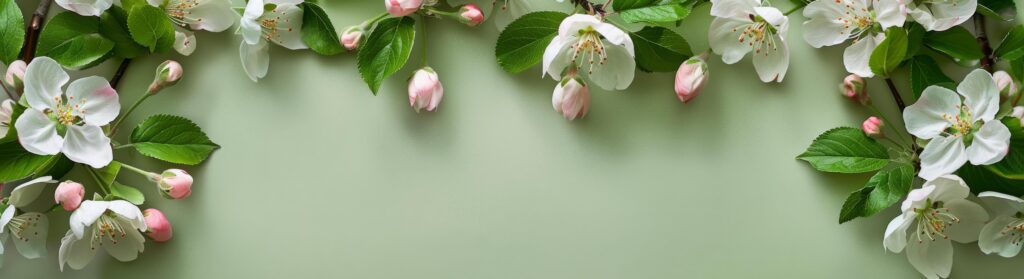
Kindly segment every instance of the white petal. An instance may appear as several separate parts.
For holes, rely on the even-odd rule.
[[[113,0],[55,0],[56,3],[63,8],[83,16],[98,16],[102,14],[102,12],[110,8],[113,4]]]
[[[86,231],[86,233],[80,237],[69,231],[62,239],[61,246],[59,252],[59,258],[61,269],[62,271],[65,264],[66,264],[73,269],[79,270],[83,268],[91,261],[99,247],[93,247],[90,240],[93,238],[94,231],[91,229]]]
[[[195,30],[205,30],[213,32],[220,32],[225,30],[232,26],[237,16],[232,9],[232,4],[230,0],[198,0],[196,6],[188,10],[190,17],[200,19],[194,23],[190,24],[190,27]]]
[[[990,191],[978,193],[977,196],[986,202],[989,208],[992,209],[994,215],[1013,215],[1020,211],[1024,210],[1024,199],[1002,193]]]
[[[81,203],[79,208],[72,213],[69,218],[70,226],[70,230],[79,238],[85,237],[86,228],[94,224],[107,209],[110,202],[102,201],[86,200]]]
[[[266,75],[269,67],[269,55],[268,44],[264,41],[258,41],[258,43],[253,45],[243,41],[240,47],[240,52],[243,69],[252,81],[257,82],[258,80]]]
[[[921,162],[921,168],[919,176],[927,180],[931,180],[940,176],[953,173],[966,163],[968,159],[962,139],[959,137],[949,137],[941,136],[933,139],[925,147],[920,156]]]
[[[110,202],[109,210],[120,216],[132,225],[136,229],[144,231],[148,229],[142,212],[138,207],[124,200],[115,200]]]
[[[28,205],[37,198],[40,193],[45,189],[45,183],[56,183],[49,175],[31,180],[20,185],[13,189],[9,198],[10,204],[20,208]]]
[[[164,4],[164,2],[167,0],[147,0],[147,3],[152,6],[155,7],[159,7]]]
[[[949,213],[959,218],[959,222],[949,227],[947,234],[954,242],[967,243],[977,241],[982,228],[989,218],[988,213],[979,205],[973,202],[962,199],[949,201],[945,203],[944,207],[949,209]]]
[[[616,26],[612,24],[602,23],[596,27],[596,31],[606,38],[606,40],[612,44],[620,46],[625,47],[628,53],[631,58],[635,56],[634,44],[630,36]]]
[[[102,237],[102,245],[109,255],[122,262],[126,262],[135,260],[140,252],[142,252],[144,248],[144,244],[140,244],[138,240],[142,236],[138,230],[130,230],[130,224],[123,220],[115,219],[122,228],[125,228],[125,234],[116,234],[111,237]]]
[[[179,53],[185,56],[188,56],[192,54],[196,48],[196,38],[193,32],[180,28],[176,28],[175,35],[174,49]]]
[[[592,73],[588,73],[592,82],[598,86],[606,90],[623,90],[629,87],[634,78],[635,72],[635,61],[631,55],[624,47],[611,45],[606,45],[607,62],[603,65],[594,65]],[[581,69],[590,69],[586,66]]]
[[[959,115],[961,102],[959,96],[954,92],[948,89],[938,86],[930,86],[924,90],[919,100],[914,104],[907,107],[904,111],[904,120],[907,130],[913,135],[923,139],[931,139],[935,137],[951,126],[951,122],[945,117]]]
[[[992,121],[983,124],[982,128],[975,132],[971,145],[967,147],[967,154],[970,162],[975,165],[988,165],[996,163],[1002,160],[1008,153],[1011,134],[1008,128],[1001,121]]]
[[[255,19],[261,16],[264,12],[264,0],[249,0],[244,10],[243,18]]]
[[[953,0],[948,3],[944,2],[936,2],[928,4],[917,5],[913,5],[912,2],[908,2],[909,14],[928,31],[943,31],[967,21],[975,13],[977,5],[977,0]]]
[[[987,121],[992,121],[999,109],[999,90],[993,79],[992,75],[986,71],[978,68],[967,75],[957,88],[957,92],[964,97],[964,103],[970,110],[973,117],[972,121],[976,121],[980,120]]]
[[[727,64],[733,64],[737,62],[753,49],[748,43],[739,40],[741,34],[746,27],[752,23],[722,18],[715,18],[712,22],[709,28],[709,44],[714,53],[722,56],[722,61]]]
[[[995,218],[984,226],[980,233],[978,243],[980,250],[987,254],[996,253],[1004,257],[1013,257],[1019,254],[1021,250],[1021,245],[1015,242],[1016,237],[1008,233],[1004,233],[1004,230],[1019,219],[1009,216],[1002,215]]]
[[[934,191],[931,192],[930,197],[931,201],[937,201],[948,202],[956,200],[962,200],[968,197],[970,193],[970,189],[963,179],[955,175],[944,175],[926,182],[922,187],[934,187]]]
[[[0,215],[0,233],[5,231],[8,224],[13,218],[16,212],[15,206],[9,205]],[[0,237],[0,245],[2,245],[2,241],[6,239]]]
[[[558,36],[563,37],[577,36],[580,30],[590,27],[593,28],[603,23],[594,16],[583,14],[575,14],[566,18],[560,23]]]
[[[803,23],[804,29],[803,36],[806,42],[813,47],[818,48],[825,46],[835,45],[845,41],[850,37],[850,30],[852,26],[837,20],[837,16],[818,16],[815,14],[826,14],[832,12],[832,8],[836,6],[835,1],[814,1],[804,8],[804,16],[811,19]]]
[[[55,107],[58,98],[61,98],[62,93],[61,89],[70,79],[68,75],[60,65],[52,59],[47,57],[37,57],[26,68],[24,84],[24,96],[30,107],[37,109],[42,111],[46,109]]]
[[[576,37],[564,38],[560,36],[556,36],[546,48],[543,56],[542,67],[542,77],[545,75],[549,75],[556,80],[560,80],[562,71],[571,63],[571,52],[570,46],[577,42]]]
[[[62,151],[67,158],[75,162],[86,164],[94,168],[101,168],[107,166],[112,160],[112,148],[110,145],[110,140],[99,126],[68,126],[66,137]]]
[[[23,220],[23,228],[20,235],[13,235],[12,241],[20,254],[27,259],[35,259],[40,257],[46,253],[46,241],[48,230],[48,219],[44,214],[38,213],[26,213],[18,216],[18,220]]]
[[[777,47],[764,49],[759,53],[755,52],[752,54],[754,67],[762,82],[782,82],[787,72],[789,64],[789,51],[787,43],[781,38],[776,37],[776,41]]]
[[[0,138],[3,138],[8,132],[9,128],[13,123],[11,118],[13,113],[14,101],[10,100],[5,100],[0,103]]]
[[[296,5],[300,4],[305,0],[266,0],[267,5],[268,4],[285,5],[285,4]]]
[[[777,31],[783,34],[787,31],[788,27],[788,17],[784,15],[781,11],[776,8],[772,7],[755,7],[754,9],[755,13],[764,19],[768,23],[777,28]],[[783,38],[786,36],[782,36]]]
[[[240,31],[243,37],[243,42],[249,44],[258,44],[262,39],[262,27],[255,20],[251,20],[244,18],[240,21]],[[252,3],[252,1],[249,2]]]
[[[70,104],[79,105],[81,106],[72,113],[83,118],[86,125],[101,126],[108,124],[116,118],[120,110],[119,96],[106,79],[95,76],[88,77],[76,80],[69,85],[67,89],[67,94]]]
[[[921,274],[930,279],[947,278],[951,270],[953,252],[951,242],[947,239],[940,238],[934,241],[926,240],[922,242],[912,241],[908,244],[907,251],[907,257],[910,262]]]
[[[712,7],[710,12],[711,16],[720,17],[738,19],[742,20],[747,19],[749,15],[754,13],[754,8],[760,6],[760,1],[756,0],[712,0]]]
[[[64,141],[58,134],[56,128],[56,123],[48,118],[46,115],[34,108],[30,108],[25,110],[21,116],[16,121],[15,126],[18,131],[19,142],[28,151],[34,154],[41,155],[54,155],[59,153]]]
[[[866,36],[858,40],[845,49],[844,54],[844,64],[847,71],[851,73],[865,78],[869,78],[875,76],[869,65],[870,56],[880,42],[885,38],[885,34],[878,34],[875,36]]]
[[[876,14],[876,20],[884,30],[890,27],[902,27],[907,18],[906,6],[903,0],[873,0],[873,7]]]
[[[894,253],[899,253],[904,249],[907,243],[907,236],[906,231],[911,223],[912,219],[908,220],[904,215],[899,215],[889,222],[885,231],[883,242],[883,246]]]
[[[270,35],[269,40],[277,44],[289,49],[295,50],[308,48],[300,35],[303,19],[303,9],[291,4],[278,5],[273,11],[268,12],[261,17],[261,19],[270,18],[277,20],[276,32]]]

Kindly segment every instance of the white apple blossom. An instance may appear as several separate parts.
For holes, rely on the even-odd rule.
[[[51,176],[44,176],[23,183],[13,189],[8,198],[9,204],[19,208],[27,206],[37,198],[45,188],[45,184],[51,184],[59,182],[54,180],[53,180]]]
[[[116,118],[120,110],[119,98],[117,93],[104,78],[93,76],[76,80],[68,85],[65,93],[61,88],[71,79],[61,66],[55,61],[47,57],[38,57],[28,65],[25,76],[25,90],[24,97],[29,106],[15,123],[21,145],[29,152],[40,155],[54,155],[62,153],[72,161],[89,165],[94,168],[102,168],[112,161],[112,150],[109,139],[101,127],[109,123]]]
[[[909,132],[919,138],[929,140],[920,156],[921,162],[920,177],[929,180],[955,172],[968,161],[974,165],[990,165],[1000,161],[1008,154],[1010,131],[1002,122],[994,120],[999,108],[999,94],[998,89],[991,75],[983,70],[977,69],[968,74],[958,87],[956,92],[939,86],[931,86],[925,89],[917,102],[904,110],[904,121]]]
[[[289,49],[295,50],[308,48],[301,38],[301,31],[303,10],[297,5],[302,3],[302,0],[251,0],[247,4],[240,22],[240,31],[244,38],[240,46],[240,55],[243,67],[246,73],[254,82],[265,76],[269,67],[269,41]]]
[[[83,16],[100,16],[101,14],[112,6],[115,0],[56,0],[55,3],[65,9],[76,13]]]
[[[48,219],[44,214],[38,213],[25,213],[15,216],[17,210],[14,205],[8,205],[4,211],[0,215],[0,267],[3,262],[4,247],[9,235],[18,251],[24,258],[33,259],[41,257],[46,252],[46,241],[48,230]]]
[[[870,55],[881,41],[885,39],[884,30],[891,27],[901,27],[906,20],[906,8],[902,0],[816,0],[807,5],[803,11],[803,15],[811,20],[804,22],[804,38],[813,48],[836,45],[848,40],[855,42],[844,50],[844,64],[848,72],[864,77],[870,77],[874,75],[869,66]]]
[[[977,195],[989,204],[993,214],[992,220],[983,227],[980,234],[978,243],[981,251],[987,254],[995,253],[1004,257],[1013,257],[1018,255],[1024,242],[1024,200],[1016,197],[996,192],[984,192]]]
[[[576,14],[566,18],[560,25],[558,34],[547,47],[543,56],[543,72],[558,81],[562,81],[563,71],[568,68],[569,76],[573,76],[578,71],[587,73],[590,81],[607,90],[622,90],[628,88],[632,82],[635,74],[634,45],[630,36],[614,25],[607,23],[592,15]]]
[[[887,226],[884,236],[883,246],[894,253],[901,253],[905,248],[908,260],[921,274],[928,278],[947,278],[951,270],[953,257],[953,248],[950,240],[965,243],[976,241],[983,225],[988,219],[988,215],[982,207],[966,199],[970,194],[970,190],[961,178],[953,175],[946,175],[927,182],[919,189],[911,190],[901,207],[902,214],[893,219]]]
[[[149,5],[163,9],[167,16],[175,24],[175,40],[174,47],[180,54],[188,56],[194,51],[196,44],[195,36],[191,30],[204,30],[212,32],[221,32],[232,26],[235,21],[236,15],[232,9],[230,0],[148,0]]]
[[[724,63],[733,64],[739,61],[748,53],[753,52],[752,61],[761,81],[766,82],[776,81],[781,82],[784,78],[789,66],[789,50],[785,39],[788,28],[788,18],[776,8],[763,6],[759,0],[712,0],[711,15],[715,17],[709,28],[709,43],[714,53],[721,55]]]
[[[927,31],[943,31],[963,23],[972,17],[977,8],[977,0],[917,0],[907,2],[908,13],[913,19],[924,27]]]
[[[124,262],[131,261],[137,258],[138,254],[144,251],[145,239],[141,233],[147,231],[147,224],[144,216],[138,207],[126,201],[121,200],[105,201],[90,200],[83,201],[79,208],[70,215],[70,229],[62,239],[59,251],[59,259],[61,271],[67,265],[74,269],[80,269],[86,266],[92,259],[97,251],[102,249],[117,260]]]

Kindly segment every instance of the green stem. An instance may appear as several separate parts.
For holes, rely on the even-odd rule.
[[[913,138],[908,138],[899,130],[892,126],[895,122],[890,121],[885,115],[872,104],[869,104],[867,107],[872,110],[872,112],[882,118],[885,124],[883,127],[888,128],[892,132],[898,135],[898,140],[899,138],[901,144],[898,144],[898,146],[910,149],[912,144]]]
[[[114,149],[122,149],[132,147],[135,145],[133,144],[127,144],[123,145],[117,145],[112,148]]]
[[[108,137],[113,137],[117,132],[119,127],[123,122],[126,119],[134,112],[141,103],[151,96],[150,92],[146,92],[145,94],[138,99],[136,101],[125,113],[121,115],[113,125],[110,130],[107,134]]]
[[[428,67],[427,60],[427,24],[428,16],[425,15],[421,17],[421,32],[420,36],[422,37],[422,45],[421,49],[422,57],[421,56],[423,67]]]
[[[121,167],[132,171],[142,175],[146,177],[147,179],[151,179],[152,180],[154,176],[158,176],[159,174],[154,173],[143,170],[127,164],[121,163]]]
[[[807,4],[801,4],[803,5],[799,5],[785,12],[784,15],[788,16],[793,13],[805,7],[806,7]]]
[[[390,14],[388,13],[382,13],[377,16],[368,20],[363,22],[359,27],[362,29],[366,30],[370,27],[374,25],[381,20],[385,18]]]

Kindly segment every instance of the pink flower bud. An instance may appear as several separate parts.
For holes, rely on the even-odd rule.
[[[1017,93],[1017,84],[1013,79],[1007,72],[1003,71],[997,71],[992,75],[995,82],[1000,93],[1004,100]]]
[[[360,43],[363,36],[363,30],[357,26],[355,26],[348,29],[342,34],[341,39],[341,44],[348,50],[355,50],[359,48]]]
[[[419,10],[422,4],[422,0],[384,0],[388,13],[396,17],[401,17],[409,15]]]
[[[869,100],[866,90],[865,82],[863,78],[855,74],[851,74],[845,78],[844,77],[843,84],[839,87],[841,88],[840,92],[846,97],[852,101],[857,102],[863,104],[867,104]]]
[[[55,191],[55,202],[61,205],[63,209],[70,212],[76,210],[82,202],[85,192],[82,184],[72,181],[64,181],[58,185]]]
[[[1022,125],[1024,125],[1024,106],[1017,106],[1012,109],[1011,116],[1022,120]]]
[[[165,196],[175,199],[183,199],[190,196],[193,182],[193,177],[183,170],[177,169],[170,169],[165,171],[159,176],[158,185],[159,188]]]
[[[709,79],[708,68],[707,64],[704,60],[704,55],[692,57],[681,64],[677,72],[675,82],[675,91],[678,97],[683,103],[687,103],[698,96]]]
[[[436,72],[430,67],[426,67],[416,71],[409,82],[408,90],[410,105],[418,112],[423,109],[430,111],[435,111],[442,99],[444,91],[443,87]]]
[[[865,133],[870,136],[877,136],[881,134],[881,130],[884,124],[882,120],[876,117],[871,116],[862,123],[862,128]]]
[[[590,104],[590,96],[588,86],[574,78],[569,78],[560,82],[554,90],[552,100],[555,111],[560,113],[567,119],[571,121],[578,118],[582,118],[587,114]]]
[[[459,21],[469,26],[476,26],[484,21],[484,14],[477,5],[471,3],[461,7],[459,13]]]
[[[181,78],[183,74],[183,67],[177,62],[172,60],[168,60],[159,65],[156,71],[156,75],[149,89],[150,94],[155,94],[165,88],[175,85]]]
[[[4,81],[6,85],[12,88],[16,91],[20,92],[23,86],[24,75],[27,68],[27,64],[21,60],[16,60],[8,65],[5,75]]]
[[[171,239],[173,234],[172,226],[161,211],[153,208],[150,208],[143,211],[145,221],[148,228],[146,232],[147,235],[157,242],[165,242]]]

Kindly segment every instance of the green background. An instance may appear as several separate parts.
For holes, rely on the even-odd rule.
[[[359,78],[352,53],[331,57],[273,47],[268,77],[254,84],[242,72],[237,49],[241,38],[233,33],[198,33],[198,49],[191,57],[151,56],[134,62],[120,89],[125,105],[139,96],[151,80],[153,68],[165,59],[179,59],[187,70],[182,82],[144,104],[128,121],[132,126],[149,114],[172,113],[196,120],[222,148],[204,165],[187,169],[195,175],[194,195],[185,201],[162,200],[151,183],[126,171],[121,181],[142,188],[149,198],[146,206],[162,209],[174,225],[174,240],[164,244],[149,243],[138,260],[124,264],[100,253],[86,270],[59,272],[56,255],[60,237],[67,229],[67,212],[51,214],[50,254],[42,259],[24,260],[10,249],[0,277],[15,278],[485,278],[918,278],[905,256],[884,251],[881,238],[887,222],[898,213],[892,208],[874,217],[837,225],[838,209],[847,195],[867,182],[867,175],[822,175],[794,158],[821,132],[839,125],[858,126],[869,112],[842,99],[835,88],[845,74],[841,61],[843,47],[811,48],[802,40],[803,17],[795,13],[790,22],[791,67],[783,84],[761,84],[748,60],[725,66],[716,55],[710,59],[711,79],[700,98],[685,106],[673,94],[673,74],[638,74],[630,90],[610,93],[594,88],[591,113],[581,121],[567,122],[550,107],[554,80],[542,79],[539,67],[517,75],[503,73],[494,60],[493,48],[498,32],[491,22],[472,29],[451,21],[429,20],[429,65],[439,72],[447,92],[438,112],[417,114],[408,105],[404,82],[418,63],[413,63],[385,82],[380,95],[374,97]],[[956,245],[953,278],[990,278],[1024,273],[1022,260],[983,255],[975,245]],[[384,11],[380,0],[323,2],[339,30]],[[686,20],[682,32],[696,50],[707,49],[708,5]],[[122,149],[114,157],[155,171],[171,167]],[[894,109],[880,79],[870,81],[870,94],[892,113]],[[81,74],[111,76],[117,60]],[[33,9],[37,1],[19,1],[25,11]],[[1003,35],[1005,29],[992,22],[991,33]],[[958,81],[967,68],[948,71]],[[412,61],[419,61],[419,41]],[[42,198],[39,209],[53,204]]]

